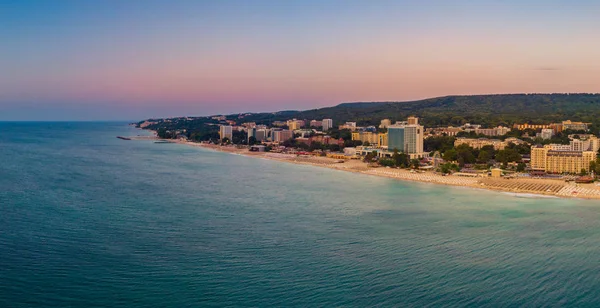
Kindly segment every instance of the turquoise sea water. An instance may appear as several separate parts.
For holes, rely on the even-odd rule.
[[[389,179],[222,153],[188,146],[116,139],[116,135],[132,135],[144,133],[120,123],[0,123],[0,307],[93,307],[332,306],[474,306],[600,306],[600,202],[580,200],[522,198],[496,192],[397,181]]]

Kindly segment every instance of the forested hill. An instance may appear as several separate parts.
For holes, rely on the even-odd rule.
[[[600,94],[502,94],[497,95],[449,96],[416,101],[404,102],[367,102],[345,103],[332,107],[303,111],[291,111],[253,114],[245,117],[244,122],[253,121],[266,123],[276,120],[285,120],[293,117],[306,120],[329,118],[333,119],[335,124],[347,121],[357,121],[361,125],[376,125],[384,118],[388,118],[393,121],[402,120],[411,115],[415,115],[421,118],[421,122],[428,127],[443,125],[459,125],[467,122],[481,124],[487,126],[510,125],[516,122],[542,123],[557,122],[569,119],[575,121],[591,122],[595,124],[600,120]]]

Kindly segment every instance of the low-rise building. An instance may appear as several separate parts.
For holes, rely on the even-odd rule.
[[[345,129],[349,129],[349,130],[353,131],[357,129],[357,123],[355,122],[347,122],[344,124],[339,126],[340,131],[341,130]]]
[[[492,128],[477,128],[474,130],[476,134],[480,134],[488,136],[502,136],[507,134],[511,129],[507,127],[499,126],[498,127]]]
[[[310,123],[310,127],[322,127],[323,125],[322,126],[322,121],[315,120],[311,120]]]
[[[359,141],[363,142],[363,143],[367,142],[372,145],[375,145],[379,143],[379,138],[378,133],[368,132],[352,132],[352,140]]]
[[[580,131],[578,130],[588,131],[588,125],[591,123],[575,122],[574,122],[570,120],[565,120],[567,121],[562,121],[561,126],[562,124],[562,130],[569,130]]]
[[[496,139],[478,138],[457,138],[454,143],[455,147],[465,144],[475,149],[480,149],[485,146],[493,146],[495,150],[503,150],[506,146],[508,144],[501,140]]]

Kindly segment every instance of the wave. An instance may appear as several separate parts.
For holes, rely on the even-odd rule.
[[[520,198],[548,198],[557,199],[560,197],[554,196],[540,194],[526,193],[519,193],[503,192],[503,194],[504,194]]]

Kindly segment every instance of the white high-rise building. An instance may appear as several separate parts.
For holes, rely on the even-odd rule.
[[[223,140],[224,138],[228,138],[231,142],[232,138],[232,135],[233,127],[228,125],[223,125],[221,126],[220,127],[220,132],[219,130],[220,139]]]
[[[256,128],[254,127],[250,127],[252,128],[248,128],[247,132],[248,144],[249,142],[251,137],[257,138],[256,137]]]
[[[323,131],[327,131],[333,127],[333,123],[332,119],[323,119],[322,122],[322,127]]]
[[[418,154],[423,153],[423,142],[424,130],[423,126],[416,124],[410,124],[405,126],[404,131],[404,149],[405,153],[410,154]]]
[[[269,129],[262,128],[256,130],[255,135],[256,140],[262,142],[262,141],[266,141],[269,135]]]

